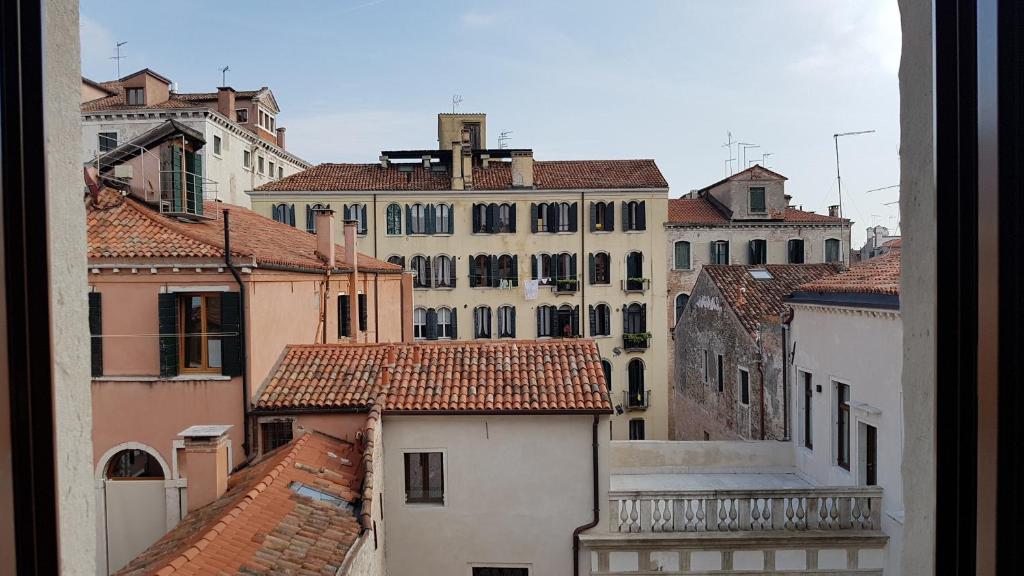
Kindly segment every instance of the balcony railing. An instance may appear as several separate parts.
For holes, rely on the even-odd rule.
[[[621,281],[622,289],[623,291],[628,293],[633,292],[640,292],[638,293],[646,292],[650,287],[650,280],[646,278],[628,278]]]
[[[635,391],[623,390],[623,404],[626,410],[627,411],[646,410],[650,405],[651,390],[646,390]]]
[[[216,218],[216,214],[204,214],[204,201],[217,201],[217,182],[195,173],[181,170],[160,170],[160,188],[159,211],[166,214],[180,216],[190,216],[208,218]]]
[[[658,492],[609,492],[609,530],[615,533],[680,532],[809,531],[881,531],[882,488],[875,486],[848,486],[741,490],[737,489]]]
[[[578,287],[578,279],[557,279],[555,285],[555,293],[573,293],[577,291]]]
[[[649,348],[650,341],[651,337],[651,333],[625,333],[623,336],[623,346],[626,351],[641,351]]]

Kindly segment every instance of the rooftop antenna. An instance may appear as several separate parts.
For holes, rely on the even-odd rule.
[[[746,159],[746,150],[749,148],[757,148],[761,146],[749,143],[738,143],[738,146],[742,147],[742,151],[743,165],[746,169],[747,166]]]
[[[222,87],[226,87],[227,86],[226,79],[226,71],[230,71],[230,67],[231,66],[227,65],[220,69],[220,70],[222,74],[222,81],[221,85]]]
[[[121,77],[120,70],[120,60],[126,57],[120,55],[120,47],[128,43],[126,42],[128,41],[116,42],[116,55],[108,58],[115,60],[116,64],[116,74],[118,79],[122,78]]]
[[[897,200],[891,202],[885,203],[882,204],[886,206],[897,204],[901,201]]]
[[[762,153],[761,165],[765,168],[769,168],[768,167],[766,160],[767,157],[773,155],[773,153]]]
[[[896,188],[899,188],[900,186],[898,183],[897,185],[893,185],[884,187],[877,188],[866,191],[865,193],[870,193],[878,191]]]
[[[513,131],[501,131],[498,140],[499,145],[499,149],[507,148],[506,142],[510,139],[509,135]]]
[[[870,130],[847,132],[834,134],[835,147],[837,162],[837,185],[839,201],[839,213],[840,219],[843,215],[842,206],[841,179],[840,170],[838,138],[842,137],[872,133],[876,130]]]
[[[731,131],[727,131],[727,142],[720,147],[727,147],[728,149],[729,158],[726,161],[726,176],[732,173],[732,169],[731,162],[736,159],[732,157],[732,145],[736,143],[732,137]]]
[[[463,99],[461,95],[455,94],[452,97],[452,114],[456,113],[458,106],[462,103]]]

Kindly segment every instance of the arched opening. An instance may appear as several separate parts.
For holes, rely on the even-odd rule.
[[[104,471],[104,479],[142,478],[155,479],[163,479],[165,475],[160,462],[152,455],[142,449],[126,449],[117,453],[109,459]]]

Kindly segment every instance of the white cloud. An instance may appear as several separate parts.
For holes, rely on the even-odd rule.
[[[831,10],[813,16],[822,22],[821,31],[822,35],[814,48],[789,65],[791,71],[799,74],[818,73],[828,70],[851,72],[857,74],[871,74],[880,70],[888,74],[898,73],[901,48],[901,34],[900,17],[897,0],[879,0],[871,3],[827,3]],[[820,5],[804,5],[810,12],[824,7]]]
[[[110,59],[116,43],[111,32],[94,20],[83,14],[80,19],[81,66],[83,75],[100,81],[114,77],[115,63]]]
[[[376,152],[381,150],[396,149],[435,148],[437,143],[423,140],[429,139],[435,125],[433,117],[415,112],[404,112],[389,110],[371,110],[342,112],[290,118],[287,127],[290,141],[297,144],[292,151],[311,162],[348,162],[371,163],[377,161]]]

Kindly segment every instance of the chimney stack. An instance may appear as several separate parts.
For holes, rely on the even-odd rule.
[[[227,489],[229,472],[231,465],[228,448],[230,441],[227,433],[232,425],[197,425],[180,432],[179,436],[184,436],[184,457],[180,465],[188,484],[187,492],[188,512],[198,509],[214,501],[223,495]]]
[[[512,163],[511,170],[513,187],[519,187],[532,188],[534,185],[534,163],[532,150],[512,152]]]
[[[335,254],[334,221],[334,211],[329,208],[318,208],[314,210],[314,214],[316,229],[316,255],[330,268],[335,268]]]
[[[218,87],[218,99],[217,110],[220,114],[233,121],[235,120],[234,109],[235,111],[235,100],[236,94],[234,89],[230,87]]]
[[[277,138],[276,142],[278,147],[285,150],[285,127],[277,127],[276,130]]]
[[[832,205],[828,207],[828,212],[830,217],[839,217],[839,206],[837,205]]]

